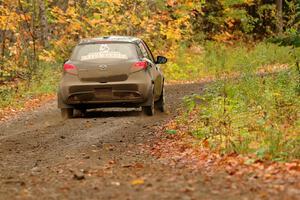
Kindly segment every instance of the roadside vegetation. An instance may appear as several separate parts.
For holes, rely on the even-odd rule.
[[[232,153],[252,155],[254,159],[281,161],[300,159],[300,75],[299,64],[300,50],[291,46],[280,46],[276,44],[262,42],[255,45],[241,43],[230,46],[208,42],[204,44],[196,54],[190,53],[194,49],[183,50],[186,54],[179,51],[178,62],[171,63],[165,69],[166,75],[177,81],[186,80],[201,80],[209,83],[202,94],[195,94],[184,97],[185,110],[176,120],[177,130],[167,130],[167,133],[183,132],[193,136],[199,140],[199,145],[213,150],[220,153]]]
[[[232,45],[219,44],[212,42],[207,42],[198,48],[181,49],[176,60],[168,65],[164,70],[166,75],[175,82],[201,80],[209,83],[203,93],[186,96],[184,100],[186,110],[175,120],[179,130],[183,129],[185,133],[192,135],[200,141],[199,146],[208,147],[219,153],[234,153],[252,155],[257,159],[279,161],[286,161],[300,158],[300,78],[299,63],[300,53],[299,48],[292,46],[282,46],[268,42],[262,42],[254,44],[240,43]],[[167,130],[168,133],[176,133],[176,130]]]
[[[225,153],[252,154],[256,159],[282,161],[296,159],[300,159],[300,94],[299,87],[300,73],[296,66],[291,63],[287,62],[289,68],[280,70],[276,72],[269,71],[259,74],[254,70],[243,72],[239,76],[232,77],[229,72],[221,79],[211,82],[202,94],[196,94],[185,97],[184,102],[186,106],[186,110],[176,121],[179,127],[184,128],[188,127],[186,132],[199,140],[199,146],[208,147],[218,152]],[[271,64],[281,63],[284,60],[273,61],[270,63],[265,63],[267,67]],[[226,66],[221,63],[220,67],[226,70]],[[225,60],[231,60],[224,55]],[[245,59],[245,69],[247,64],[247,59]]]
[[[46,95],[50,95],[56,92],[61,72],[61,64],[55,63],[41,63],[42,68],[38,69],[37,73],[31,77],[30,81],[25,81],[21,79],[16,79],[15,81],[4,84],[0,86],[0,110],[4,108],[10,107],[15,109],[22,108],[28,100]]]

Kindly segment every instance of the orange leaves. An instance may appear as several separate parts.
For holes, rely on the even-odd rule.
[[[235,37],[234,35],[229,33],[226,31],[224,32],[223,32],[219,34],[214,35],[213,38],[215,40],[219,42],[228,42],[232,43],[229,41],[235,38]]]
[[[175,0],[167,0],[167,5],[172,7],[175,6],[176,2]]]
[[[213,152],[206,147],[199,147],[195,139],[187,135],[180,137],[175,135],[171,136],[165,136],[166,134],[162,130],[173,128],[181,129],[184,127],[174,125],[174,121],[170,121],[164,128],[157,128],[157,138],[161,138],[157,142],[150,147],[148,147],[150,154],[158,158],[161,162],[173,167],[183,167],[201,171],[208,178],[212,176],[212,174],[223,174],[224,178],[230,181],[234,180],[235,184],[244,184],[248,181],[255,180],[255,182],[260,184],[261,187],[276,189],[280,188],[282,190],[290,188],[297,190],[299,188],[300,168],[300,162],[297,160],[287,163],[263,162],[250,156],[244,157],[236,154],[222,155],[216,152]],[[207,141],[203,141],[203,146],[207,146]]]
[[[56,98],[55,95],[51,94],[52,95],[43,95],[37,96],[37,97],[26,101],[22,108],[18,108],[10,106],[3,109],[0,109],[0,121],[5,121],[23,112],[29,111],[34,109],[41,105],[42,105]]]
[[[227,26],[230,28],[234,27],[235,23],[235,20],[231,18],[228,18],[226,21]]]

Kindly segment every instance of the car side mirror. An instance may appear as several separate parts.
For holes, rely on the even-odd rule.
[[[168,59],[166,57],[162,56],[158,56],[156,62],[156,64],[163,64],[167,63]]]

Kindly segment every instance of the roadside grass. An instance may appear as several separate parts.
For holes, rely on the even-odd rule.
[[[203,94],[196,94],[184,97],[186,111],[176,118],[176,122],[186,133],[194,136],[198,140],[200,145],[221,153],[234,153],[252,155],[257,159],[279,161],[286,161],[300,158],[300,72],[295,65],[296,59],[300,57],[299,49],[294,50],[290,47],[283,47],[272,44],[264,43],[249,47],[240,44],[227,47],[222,44],[207,43],[202,50],[202,55],[189,55],[196,58],[186,58],[185,53],[179,52],[180,56],[176,59],[185,59],[180,62],[172,63],[165,69],[166,75],[176,80],[197,80],[207,77],[216,77],[215,81],[207,85]],[[270,73],[256,74],[259,70],[273,65],[288,65],[285,69]],[[238,72],[239,76],[230,76]]]
[[[201,47],[193,46],[191,48],[181,47],[175,57],[165,66],[162,67],[167,80],[176,81],[188,81],[192,80],[196,81],[208,77],[217,78],[225,74],[236,73],[250,73],[255,72],[259,69],[273,65],[290,64],[294,63],[294,55],[290,53],[292,51],[292,47],[286,46],[279,46],[276,44],[262,42],[257,44],[247,44],[238,42],[233,45],[227,45],[222,43],[210,42],[206,42]]]
[[[30,81],[22,81],[22,80],[11,83],[4,84],[0,86],[0,110],[9,107],[17,109],[22,108],[26,102],[30,99],[44,95],[53,94],[57,89],[58,82],[60,77],[60,65],[56,63],[41,63],[40,66]]]

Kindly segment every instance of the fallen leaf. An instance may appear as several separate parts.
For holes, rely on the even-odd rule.
[[[111,185],[118,186],[120,186],[120,182],[111,182]]]
[[[131,185],[140,185],[144,184],[144,180],[142,179],[135,179],[137,180],[133,180],[131,183]]]

